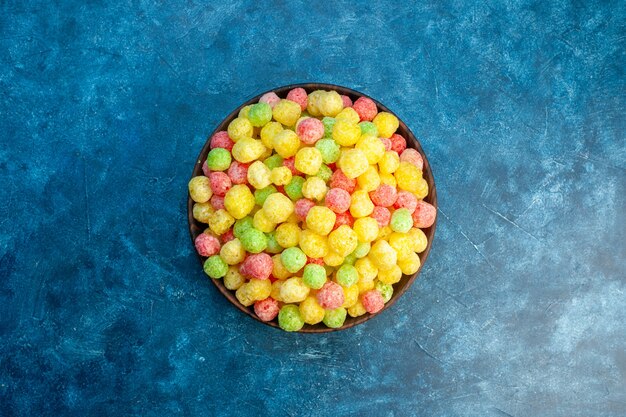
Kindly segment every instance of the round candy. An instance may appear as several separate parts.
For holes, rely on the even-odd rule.
[[[363,121],[359,123],[359,127],[361,128],[361,132],[362,136],[365,135],[370,135],[376,137],[378,137],[378,131],[376,127],[372,122],[368,121]]]
[[[224,203],[225,197],[220,196],[216,195],[213,195],[210,200],[210,204],[212,205],[215,210],[224,209],[225,209],[225,207]]]
[[[345,108],[335,116],[336,120],[345,120],[351,123],[358,124],[360,120],[358,115],[354,109],[350,108]]]
[[[328,243],[331,250],[343,257],[345,257],[352,253],[356,249],[358,242],[357,234],[347,225],[342,225],[330,233],[328,240]]]
[[[211,170],[209,168],[207,164],[207,163],[206,159],[202,165],[202,169],[203,175],[208,177],[208,175],[210,175]]]
[[[273,149],[273,140],[274,136],[283,130],[282,124],[273,121],[268,123],[261,129],[260,133],[260,137],[261,141],[265,147],[269,149]]]
[[[395,210],[391,217],[390,224],[391,229],[396,232],[405,233],[409,231],[413,225],[413,220],[410,213],[408,209],[404,208],[399,209]]]
[[[303,317],[300,313],[298,306],[292,304],[288,304],[283,306],[280,310],[278,316],[278,322],[280,327],[284,330],[289,332],[298,331],[303,327],[304,323]]]
[[[333,117],[337,115],[343,108],[343,101],[340,95],[335,91],[325,91],[319,95],[316,105],[320,112],[324,116],[329,116]]]
[[[376,290],[380,292],[383,298],[384,303],[387,303],[391,298],[393,294],[393,286],[388,284],[385,284],[379,281],[377,281],[375,287]]]
[[[275,235],[275,231],[270,231],[272,232],[266,233],[266,236],[268,240],[268,245],[266,249],[266,252],[272,254],[277,254],[282,252],[284,248],[277,242]]]
[[[263,162],[259,161],[254,161],[249,167],[247,173],[247,177],[248,181],[254,188],[259,189],[263,189],[271,184],[271,171]]]
[[[320,265],[314,264],[307,264],[304,268],[302,280],[303,280],[304,284],[313,289],[320,289],[324,285],[327,280],[326,271],[324,267]]]
[[[227,150],[223,148],[213,148],[209,153],[207,157],[207,167],[212,171],[224,171],[228,169],[231,163],[231,153]]]
[[[240,184],[232,187],[225,195],[224,204],[227,211],[236,219],[241,219],[248,215],[251,212],[255,205],[255,198],[246,185]]]
[[[272,257],[273,262],[273,266],[272,275],[278,279],[281,280],[291,277],[293,274],[286,269],[282,263],[280,254],[277,254]],[[273,297],[280,300],[280,299],[273,295]]]
[[[288,158],[294,156],[297,152],[300,146],[300,140],[296,133],[288,128],[277,133],[272,139],[272,144],[273,148],[280,156],[284,158]]]
[[[236,290],[242,286],[245,282],[245,278],[241,275],[237,267],[230,266],[226,274],[223,278],[225,287],[230,290]]]
[[[283,167],[283,164],[284,160],[280,155],[276,154],[274,154],[263,161],[267,167],[271,170],[272,170],[279,167]]]
[[[242,233],[239,238],[245,250],[251,253],[259,253],[266,249],[267,245],[267,239],[266,235],[262,232],[254,228],[250,228]]]
[[[370,216],[376,220],[378,224],[379,228],[384,228],[382,227],[388,226],[391,219],[391,214],[388,208],[379,206],[375,206]]]
[[[209,201],[213,194],[209,178],[204,176],[196,176],[191,179],[188,184],[189,193],[192,200],[198,203],[205,203]]]
[[[228,270],[228,265],[223,261],[219,255],[213,255],[208,258],[204,263],[203,268],[205,273],[210,277],[216,279],[221,278],[225,276]]]
[[[306,216],[307,216],[310,209],[315,206],[315,203],[312,201],[304,198],[297,201],[296,201],[294,210],[299,220],[303,221],[306,220]]]
[[[359,242],[371,242],[377,238],[379,231],[379,226],[378,221],[371,217],[362,217],[355,220],[354,225],[354,232],[355,232]]]
[[[397,192],[395,188],[386,184],[382,184],[374,191],[370,193],[370,197],[373,203],[377,206],[386,207],[390,207],[395,203],[397,196]]]
[[[214,255],[218,253],[220,249],[220,244],[218,239],[205,233],[200,233],[195,239],[195,246],[197,251],[200,255],[204,257],[208,257]]]
[[[375,136],[365,135],[360,138],[356,144],[355,148],[361,150],[365,155],[369,164],[375,164],[379,162],[385,153],[385,147],[379,138]]]
[[[276,227],[276,223],[272,222],[265,214],[264,210],[258,210],[253,217],[253,224],[254,228],[260,231],[265,233],[269,233],[273,231]],[[269,241],[268,244],[269,246]]]
[[[382,142],[386,152],[392,150],[392,143],[390,139],[388,138],[380,138],[378,139]]]
[[[280,193],[274,193],[267,197],[263,205],[263,211],[266,217],[275,224],[285,222],[294,211],[294,203],[286,196]]]
[[[212,136],[210,141],[210,145],[211,149],[219,148],[223,148],[229,151],[231,151],[233,147],[234,143],[230,137],[228,136],[228,132],[224,131],[219,131]]]
[[[249,165],[241,163],[237,161],[233,161],[228,169],[227,174],[233,184],[243,184],[247,183],[247,174]]]
[[[338,169],[332,174],[329,185],[332,188],[340,188],[346,191],[350,194],[353,193],[357,183],[356,179],[349,178],[345,175],[341,169]]]
[[[413,213],[412,214],[412,218],[414,223],[414,227],[421,228],[427,228],[433,225],[436,218],[436,210],[434,206],[422,200],[419,200]]]
[[[414,227],[407,233],[410,239],[411,243],[411,250],[417,253],[421,253],[426,249],[428,242],[427,238],[423,231],[418,228]]]
[[[302,110],[299,104],[291,100],[283,99],[278,102],[273,108],[273,118],[280,123],[285,126],[294,126],[296,122],[300,116]]]
[[[324,135],[325,138],[331,138],[332,136],[332,132],[335,122],[336,124],[336,119],[331,117],[324,117],[322,120],[323,125],[325,130]]]
[[[378,130],[380,137],[389,138],[393,135],[399,126],[399,122],[396,116],[390,113],[386,112],[380,112],[372,121],[376,126]]]
[[[230,214],[230,213],[223,209],[218,209],[209,219],[209,226],[211,231],[218,235],[222,235],[224,233],[233,225],[235,220]]]
[[[419,170],[423,170],[423,159],[421,155],[417,150],[412,148],[408,148],[403,151],[400,155],[400,162],[408,162],[416,166]]]
[[[299,270],[303,268],[307,261],[307,257],[301,249],[297,247],[291,247],[284,250],[281,254],[281,261],[284,266],[289,272],[294,273],[298,272]]]
[[[382,294],[377,290],[371,290],[364,293],[361,297],[361,301],[364,307],[368,313],[373,314],[378,312],[383,309],[385,303]]]
[[[276,228],[275,236],[278,243],[281,247],[286,248],[294,247],[298,244],[301,231],[297,224],[291,223],[283,223]]]
[[[343,308],[348,308],[353,306],[358,301],[359,295],[359,290],[358,285],[353,285],[349,287],[343,287],[344,295],[344,302],[342,305]]]
[[[348,314],[352,317],[358,317],[363,315],[367,312],[363,306],[360,300],[358,300],[352,307],[348,308]]]
[[[363,174],[362,174],[357,178],[357,182],[361,190],[368,191],[366,192],[372,191],[376,189],[380,186],[381,181],[377,171],[374,165],[370,165]]]
[[[305,111],[307,109],[308,101],[308,96],[306,92],[303,88],[298,87],[289,91],[286,97],[287,99],[292,101],[300,105],[302,111]]]
[[[408,252],[412,252],[412,243],[411,239],[407,233],[399,232],[392,232],[388,239],[390,246],[396,250],[398,261],[408,256]]]
[[[253,127],[251,123],[247,118],[242,117],[238,117],[229,123],[227,130],[229,136],[235,143],[244,138],[248,138],[252,137],[253,133]]]
[[[260,140],[255,139],[246,137],[241,139],[233,146],[232,153],[233,158],[239,162],[244,163],[249,163],[254,161],[262,157],[268,150],[263,144]]]
[[[314,200],[319,201],[323,200],[326,194],[327,190],[326,183],[319,177],[314,176],[306,179],[302,186],[302,195],[307,198]]]
[[[327,238],[313,232],[309,230],[303,230],[300,235],[299,245],[302,250],[308,257],[313,258],[322,258],[327,255],[329,250]]]
[[[306,222],[307,228],[320,235],[326,236],[331,232],[336,220],[336,216],[334,212],[327,207],[319,206],[313,206],[309,211],[306,218]]]
[[[391,268],[396,266],[397,260],[397,255],[395,250],[391,247],[387,241],[383,240],[378,240],[373,244],[368,257],[371,259],[378,269],[383,270]]]
[[[400,281],[402,276],[402,272],[401,268],[397,265],[393,265],[387,269],[379,269],[378,280],[384,283],[389,284],[394,284]]]
[[[354,223],[354,219],[350,213],[349,212],[345,212],[343,213],[339,213],[336,215],[336,219],[335,223],[333,227],[333,230],[335,230],[341,226],[344,225],[348,225],[346,226],[352,227]]]
[[[389,226],[385,226],[379,230],[379,234],[378,235],[377,240],[387,240],[389,237],[393,232],[393,231]]]
[[[332,328],[340,328],[344,323],[347,315],[347,311],[344,307],[340,307],[335,309],[330,310],[326,310],[325,315],[323,321],[326,326]]]
[[[342,287],[338,284],[331,281],[327,281],[323,286],[317,293],[316,297],[318,302],[323,308],[328,309],[332,309],[339,308],[344,302],[344,295]]]
[[[299,306],[299,310],[303,319],[305,323],[313,325],[318,323],[322,321],[325,315],[325,311],[323,307],[321,307],[317,301],[316,297],[312,296],[308,296]]]
[[[222,172],[211,172],[209,177],[211,189],[213,193],[219,196],[225,196],[226,192],[232,187],[232,183],[228,175]]]
[[[353,106],[354,110],[358,113],[361,121],[371,121],[374,119],[378,112],[376,105],[370,98],[364,97],[360,97],[354,102]]]
[[[395,178],[392,174],[389,174],[379,173],[380,181],[381,179],[381,184],[386,184],[391,186],[395,188],[397,185]]]
[[[392,151],[394,151],[399,154],[400,154],[406,149],[407,145],[406,139],[402,136],[396,133],[394,133],[390,138],[390,139],[392,143]]]
[[[252,105],[245,105],[239,112],[237,117],[246,118],[248,117],[248,113]]]
[[[282,285],[280,289],[280,297],[284,303],[298,303],[304,300],[309,294],[310,289],[304,283],[300,277],[293,277],[287,279]]]
[[[284,187],[285,192],[289,198],[293,201],[300,200],[303,196],[302,189],[305,182],[304,178],[300,176],[292,176],[291,181],[286,185]]]
[[[359,259],[365,257],[369,252],[371,248],[371,244],[368,242],[359,242],[356,249],[355,249],[353,253],[355,257]]]
[[[368,193],[364,190],[356,190],[352,195],[350,210],[351,215],[356,218],[363,217],[370,215],[374,209],[374,205],[371,201]]]
[[[246,216],[242,218],[237,220],[234,224],[233,229],[234,236],[238,238],[247,230],[253,227],[253,221],[252,217],[248,216]]]
[[[226,243],[234,239],[235,239],[232,228],[228,230],[225,233],[220,236],[221,242],[225,244]]]
[[[331,250],[330,250],[327,255],[323,258],[324,262],[327,267],[337,267],[344,263],[344,257],[337,253]]]
[[[317,177],[321,178],[324,182],[328,182],[329,181],[331,177],[333,172],[331,168],[328,166],[324,164],[322,164],[319,170],[316,175]]]
[[[418,168],[411,164],[407,162],[401,162],[398,168],[394,173],[397,183],[398,188],[403,189],[401,190],[412,192],[416,192],[420,190],[420,181],[422,178],[422,172]]]
[[[349,287],[356,284],[359,278],[357,270],[353,265],[347,265],[343,264],[337,271],[335,276],[337,282],[344,287]]]
[[[259,102],[268,104],[273,108],[280,100],[280,98],[273,92],[268,92],[261,96],[259,100]]]
[[[349,97],[345,95],[341,95],[341,97],[343,104],[344,108],[350,107],[353,105],[352,101]]]
[[[398,209],[401,208],[405,208],[411,213],[413,213],[418,204],[415,195],[407,191],[399,191],[397,194],[397,198],[394,204],[394,208]]]
[[[307,111],[310,115],[316,117],[321,116],[321,113],[318,107],[322,97],[326,93],[321,90],[315,90],[308,96],[308,100]]]
[[[262,206],[269,195],[276,193],[277,191],[276,187],[273,185],[268,185],[267,187],[260,189],[258,189],[254,191],[254,195],[255,201],[257,205]]]
[[[380,172],[386,174],[390,174],[396,171],[400,164],[400,159],[397,153],[393,151],[386,151],[378,163]]]
[[[236,265],[240,263],[244,260],[245,256],[245,250],[239,239],[235,238],[225,243],[220,250],[220,255],[223,260],[229,265]]]
[[[419,256],[414,252],[408,252],[406,257],[398,260],[398,266],[403,274],[411,275],[417,272],[421,266],[421,262]]]
[[[307,260],[307,264],[314,264],[322,266],[324,266],[324,264],[323,259],[318,258],[314,258],[308,257]]]
[[[270,178],[273,184],[280,186],[286,185],[290,183],[292,179],[292,174],[289,168],[282,166],[271,169],[271,173]]]
[[[303,147],[296,153],[295,160],[295,168],[299,171],[305,174],[311,175],[315,175],[319,170],[322,163],[322,156],[319,150],[314,147]]]
[[[271,321],[278,315],[279,311],[279,304],[274,298],[268,297],[267,299],[261,300],[255,302],[254,307],[255,314],[259,317],[259,319],[265,322]]]
[[[357,270],[359,274],[359,281],[371,281],[375,279],[378,274],[378,269],[372,261],[368,255],[362,258],[357,260],[354,265]]]
[[[350,122],[345,120],[341,120],[337,119],[333,127],[332,132],[332,138],[337,143],[342,146],[346,147],[355,145],[359,139],[361,135],[361,131],[359,126],[355,123]]]
[[[315,147],[321,152],[323,162],[327,164],[336,162],[339,158],[341,153],[340,147],[333,139],[329,138],[319,139],[315,144]]]
[[[324,136],[324,127],[323,123],[319,120],[315,118],[307,118],[298,124],[296,132],[302,142],[309,145],[315,144],[316,142]]]
[[[272,117],[272,107],[268,103],[260,102],[259,103],[252,105],[249,110],[247,116],[252,126],[257,127],[261,127],[271,121]]]
[[[331,188],[327,193],[325,198],[325,202],[326,206],[336,213],[341,213],[345,212],[350,208],[351,198],[349,193],[343,189],[339,188]]]
[[[256,254],[252,254],[247,256],[240,266],[240,272],[246,276],[257,279],[268,279],[273,269],[273,262],[271,256],[265,253],[260,253]]]
[[[345,176],[349,178],[356,178],[365,172],[369,166],[368,160],[364,152],[358,149],[351,148],[343,151],[342,152],[338,163]]]

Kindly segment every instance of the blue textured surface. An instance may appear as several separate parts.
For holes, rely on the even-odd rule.
[[[625,219],[626,195],[625,92],[626,8],[623,1],[445,2],[409,5],[379,0],[372,5],[298,5],[288,1],[270,10],[258,2],[120,2],[115,6],[96,1],[4,1],[0,3],[0,389],[1,416],[117,415],[330,416],[626,416],[626,272]],[[430,259],[416,283],[391,310],[349,331],[323,335],[287,334],[259,324],[230,306],[203,274],[189,240],[185,211],[187,178],[207,133],[241,101],[273,86],[306,81],[332,82],[364,91],[399,113],[421,140],[433,166],[440,199],[439,226]]]

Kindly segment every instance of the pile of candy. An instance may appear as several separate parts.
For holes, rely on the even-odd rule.
[[[380,112],[370,98],[361,97],[354,101],[333,91],[314,91],[309,94],[302,88],[294,88],[282,99],[272,92],[262,96],[257,104],[244,107],[227,128],[211,137],[209,154],[203,166],[204,176],[193,177],[189,183],[189,193],[194,202],[193,217],[209,227],[194,240],[198,253],[205,258],[204,270],[209,277],[224,280],[225,287],[236,292],[236,297],[243,306],[254,306],[254,312],[263,321],[278,319],[279,326],[286,331],[298,331],[306,324],[322,323],[331,328],[342,327],[346,318],[378,313],[391,298],[396,284],[405,275],[415,274],[420,266],[419,254],[426,249],[427,239],[421,229],[431,227],[437,210],[423,199],[428,195],[428,184],[422,177],[423,159],[419,152],[407,146],[405,138],[395,132],[399,125],[398,118],[387,112]]]

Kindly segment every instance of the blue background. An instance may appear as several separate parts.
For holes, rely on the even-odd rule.
[[[625,3],[613,1],[391,2],[355,3],[277,2],[272,8],[259,2],[138,1],[110,2],[96,1],[3,1],[0,5],[0,415],[5,416],[113,415],[334,416],[626,416],[625,109]],[[288,334],[259,324],[232,307],[204,276],[189,240],[186,217],[186,182],[207,134],[239,103],[271,87],[306,81],[331,82],[360,90],[392,108],[419,137],[433,166],[440,200],[438,231],[429,260],[415,284],[389,311],[355,329],[323,335]]]

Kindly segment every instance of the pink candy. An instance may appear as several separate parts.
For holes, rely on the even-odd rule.
[[[407,162],[415,165],[418,169],[423,170],[423,159],[420,153],[416,149],[410,148],[406,148],[400,155],[400,162]]]
[[[222,196],[217,195],[213,195],[210,200],[210,204],[212,205],[215,210],[224,209],[225,209],[224,201],[224,197]]]
[[[324,285],[317,293],[317,300],[320,305],[321,306],[326,309],[332,309],[339,308],[344,302],[344,293],[342,287],[338,284],[331,281],[327,281]]]
[[[381,293],[377,290],[371,290],[364,293],[361,298],[361,302],[368,313],[373,314],[378,312],[383,309],[384,305],[384,299]]]
[[[253,278],[264,280],[269,278],[273,268],[273,262],[271,256],[266,253],[259,253],[257,254],[252,254],[247,256],[240,266],[240,272],[244,275]]]
[[[228,169],[227,173],[230,179],[233,184],[247,184],[247,173],[249,164],[244,164],[237,161],[233,160],[229,168]]]
[[[232,151],[234,143],[228,135],[227,131],[220,131],[212,136],[210,144],[211,149],[218,148],[223,148]]]
[[[288,167],[292,173],[292,175],[297,175],[300,173],[295,167],[295,159],[294,157],[290,157],[283,160],[283,166]]]
[[[267,103],[272,109],[279,101],[280,103],[280,99],[274,92],[270,92],[265,94],[259,99],[259,102]]]
[[[407,145],[405,138],[400,135],[396,133],[394,133],[391,137],[390,139],[392,143],[392,150],[398,153],[399,155],[406,149]]]
[[[307,257],[307,264],[316,264],[322,266],[324,266],[324,262],[322,258],[315,258]]]
[[[371,200],[374,204],[378,206],[387,207],[391,206],[395,203],[397,196],[397,192],[396,188],[390,185],[386,184],[381,184],[375,191],[370,192],[370,196]]]
[[[351,227],[352,227],[354,223],[354,219],[352,215],[347,211],[345,212],[336,214],[336,220],[333,228],[334,231],[342,225],[347,225]]]
[[[302,111],[306,110],[308,103],[308,96],[306,92],[303,88],[297,88],[293,89],[289,91],[286,98],[289,100],[293,101],[300,105]]]
[[[324,127],[323,123],[319,120],[315,118],[307,118],[299,123],[296,132],[302,142],[309,145],[313,144],[323,137],[324,133]]]
[[[336,213],[342,213],[347,211],[350,207],[351,201],[351,197],[349,193],[343,189],[339,188],[331,188],[327,193],[325,197],[325,202],[326,206]]]
[[[354,103],[352,107],[356,111],[359,116],[361,121],[372,121],[378,112],[376,105],[372,100],[366,97],[359,97]]]
[[[343,95],[341,95],[341,97],[343,104],[344,108],[351,107],[352,107],[353,103],[349,96]]]
[[[311,208],[315,206],[315,203],[312,201],[304,198],[297,200],[294,206],[294,210],[296,215],[301,221],[305,221],[308,213]]]
[[[412,214],[413,222],[414,222],[413,226],[419,228],[426,228],[430,227],[434,223],[436,216],[436,211],[435,207],[425,201],[419,200],[413,213]]]
[[[220,238],[223,244],[235,239],[235,237],[232,229],[230,229],[220,236]]]
[[[379,206],[375,206],[370,216],[376,220],[380,229],[390,224],[391,214],[388,208]]]
[[[390,139],[386,138],[379,138],[385,147],[385,151],[391,151],[392,149],[392,143]]]
[[[417,199],[414,194],[407,191],[398,191],[397,196],[394,206],[395,209],[404,208],[408,209],[410,213],[414,212],[417,205]]]
[[[211,172],[209,176],[211,188],[214,194],[220,196],[224,196],[228,190],[232,187],[232,183],[228,175],[222,172]]]
[[[197,251],[201,256],[207,257],[212,256],[216,254],[220,251],[220,243],[218,239],[213,236],[209,235],[205,233],[201,233],[201,234],[197,236],[194,243]]]
[[[202,166],[203,175],[208,177],[211,171],[210,170],[208,167],[207,161],[205,160]]]
[[[337,169],[332,175],[330,179],[329,186],[332,188],[340,188],[346,191],[351,195],[354,191],[357,183],[356,179],[351,179],[346,176],[340,169]]]
[[[255,302],[254,307],[255,314],[263,321],[267,322],[272,320],[278,315],[279,311],[279,304],[274,298],[269,297],[265,299]]]

